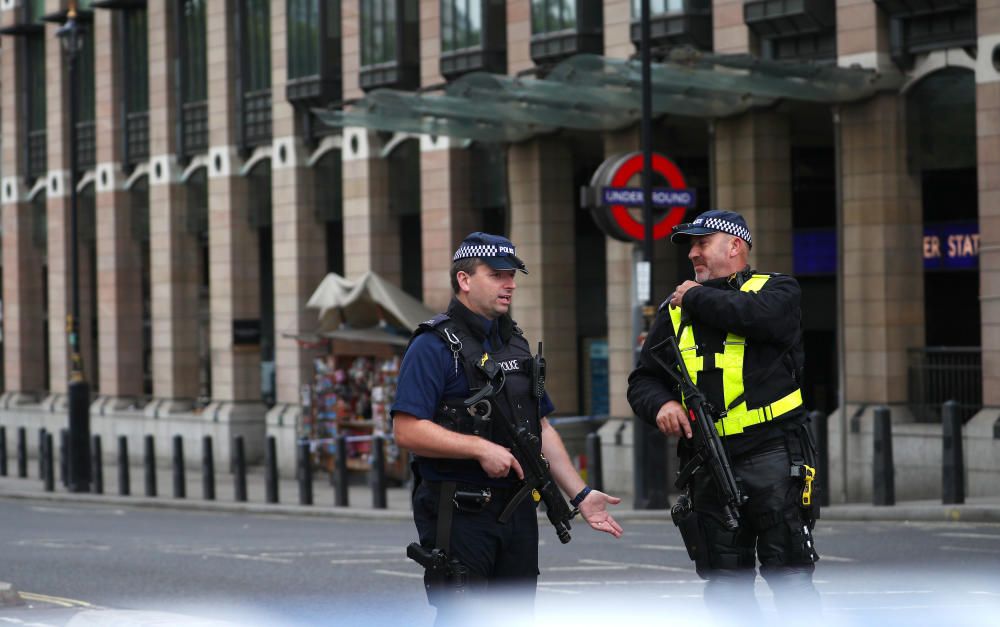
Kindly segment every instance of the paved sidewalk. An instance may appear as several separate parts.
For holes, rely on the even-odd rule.
[[[235,502],[234,477],[226,471],[216,473],[216,501],[203,500],[201,472],[190,469],[186,470],[186,498],[174,498],[173,493],[173,477],[170,467],[157,467],[157,497],[145,497],[145,475],[141,465],[130,468],[131,496],[119,496],[116,466],[104,467],[104,495],[69,493],[56,475],[55,492],[46,492],[39,476],[37,459],[28,464],[29,478],[17,478],[15,460],[8,459],[8,476],[0,477],[0,498],[34,499],[108,504],[120,506],[151,507],[197,510],[237,511],[246,513],[404,520],[411,519],[409,492],[407,486],[390,484],[386,495],[387,509],[373,508],[373,495],[364,473],[352,473],[348,507],[335,507],[333,486],[327,473],[318,471],[313,478],[313,505],[299,505],[299,484],[291,477],[279,479],[279,504],[266,504],[263,467],[253,467],[247,471],[247,502]],[[853,520],[862,521],[885,520],[944,522],[948,521],[1000,523],[1000,497],[968,498],[963,505],[944,505],[934,500],[902,501],[893,506],[876,506],[862,503],[833,505],[822,509],[821,518],[827,520]],[[630,498],[625,494],[622,504],[614,509],[614,516],[621,520],[669,521],[669,513],[662,510],[633,510]]]

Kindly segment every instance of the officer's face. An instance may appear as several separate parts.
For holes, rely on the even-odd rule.
[[[466,297],[466,306],[472,311],[490,319],[496,319],[509,311],[513,292],[516,287],[514,276],[515,270],[495,270],[486,264],[479,264],[473,274],[459,273],[457,277],[462,294]]]
[[[691,236],[691,247],[688,256],[694,266],[695,280],[700,283],[710,279],[724,277],[742,268],[733,269],[735,253],[733,240],[737,239],[724,233],[714,233],[709,235]]]

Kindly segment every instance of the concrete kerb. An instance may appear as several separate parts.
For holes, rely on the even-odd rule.
[[[19,605],[23,605],[24,601],[11,583],[0,581],[0,607],[6,607]]]
[[[336,519],[406,521],[413,520],[410,509],[377,509],[364,507],[308,506],[294,504],[276,504],[178,499],[165,497],[121,496],[28,491],[0,491],[0,499],[10,499],[109,505],[115,506],[194,511],[211,511],[265,515],[320,517]],[[987,503],[981,504],[946,505],[933,503],[903,503],[892,506],[874,506],[862,504],[833,505],[822,509],[821,520],[842,521],[886,521],[1000,523],[1000,504]],[[612,515],[621,522],[658,522],[667,525],[671,524],[669,510],[648,510],[612,509]],[[545,515],[539,512],[540,521],[545,522]],[[583,522],[578,518],[574,522],[577,527]]]

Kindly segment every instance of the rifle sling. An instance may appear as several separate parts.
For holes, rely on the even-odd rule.
[[[457,486],[456,481],[445,481],[440,483],[438,515],[435,541],[436,548],[448,555],[450,548],[450,538],[454,508],[455,508],[453,501]]]
[[[706,456],[704,452],[704,448],[702,448],[687,462],[679,472],[677,480],[675,482],[675,487],[680,490],[684,490],[689,483],[692,477],[703,464],[706,460]]]
[[[516,509],[523,500],[530,495],[534,488],[531,484],[525,483],[508,501],[498,519],[499,523],[506,523],[511,517]]]

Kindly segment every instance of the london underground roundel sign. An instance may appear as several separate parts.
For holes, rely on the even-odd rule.
[[[640,181],[643,167],[643,156],[640,151],[609,158],[598,169],[593,176],[589,187],[584,189],[584,204],[589,208],[596,223],[607,235],[622,241],[643,241],[645,234],[644,225],[632,215],[630,208],[643,207],[643,191],[641,187],[630,187],[628,183]],[[666,181],[668,187],[654,187],[652,191],[652,204],[655,212],[660,214],[652,227],[652,239],[660,239],[668,235],[673,227],[682,221],[687,209],[696,206],[696,191],[687,187],[683,174],[670,159],[659,153],[652,153],[652,171]]]

